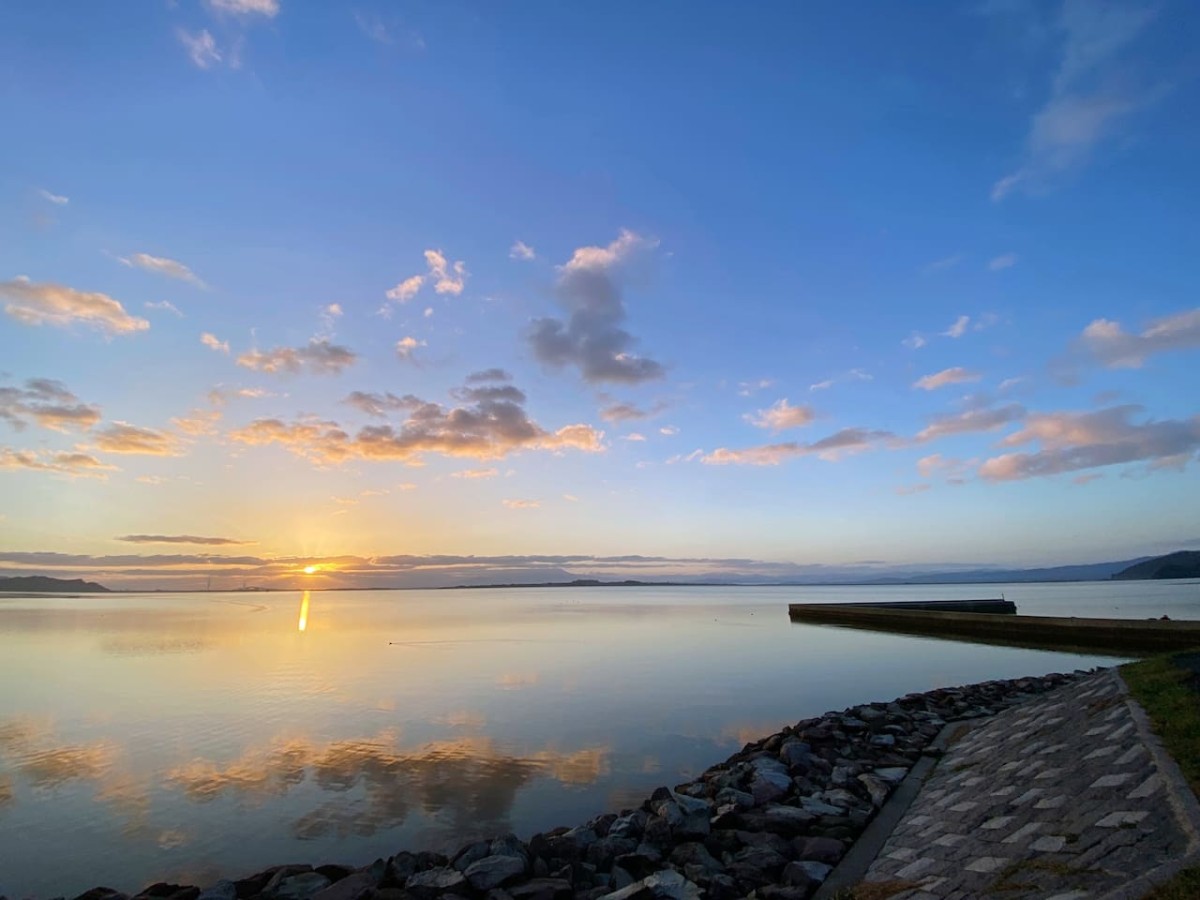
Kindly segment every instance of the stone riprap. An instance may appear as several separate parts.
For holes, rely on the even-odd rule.
[[[1102,671],[991,719],[951,745],[867,871],[865,881],[891,883],[893,900],[946,900],[992,896],[1070,900],[1105,897],[1139,897],[1200,848],[1200,811],[1190,790],[1147,729],[1143,712],[1129,698],[1116,669]]]
[[[205,887],[157,883],[134,895],[140,900],[478,900],[680,900],[703,897],[732,900],[754,894],[762,900],[804,900],[812,894],[948,721],[983,718],[1069,683],[1083,673],[983,683],[910,695],[889,703],[874,703],[810,719],[747,746],[691,783],[656,790],[640,808],[598,816],[574,828],[558,828],[522,841],[511,835],[470,843],[451,856],[428,852],[402,852],[364,867],[289,865]],[[126,900],[127,895],[97,887],[76,900]]]

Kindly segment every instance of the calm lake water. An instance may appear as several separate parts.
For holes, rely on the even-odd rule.
[[[680,782],[723,759],[746,742],[823,711],[947,685],[1111,664],[1106,658],[993,647],[789,623],[787,602],[996,596],[1002,592],[1026,614],[1200,618],[1200,583],[1108,583],[880,587],[571,589],[237,594],[203,593],[0,599],[0,896],[69,896],[101,883],[131,893],[158,879],[202,883],[292,861],[365,863],[405,848],[451,849],[476,836],[511,829],[522,835],[640,802],[655,786]]]

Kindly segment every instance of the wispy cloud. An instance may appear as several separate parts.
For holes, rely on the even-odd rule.
[[[266,351],[252,350],[237,357],[236,361],[239,366],[272,374],[286,373],[337,374],[357,361],[357,355],[346,347],[332,343],[326,339],[313,338],[307,346],[295,348],[287,347],[277,347]]]
[[[844,375],[839,377],[831,378],[809,385],[809,392],[824,390],[828,389],[839,383],[853,381],[864,382],[874,381],[874,376],[862,369],[858,368],[854,368]]]
[[[364,427],[352,436],[336,422],[311,418],[289,422],[278,419],[259,419],[229,435],[234,441],[252,445],[279,445],[304,458],[324,466],[351,459],[390,460],[419,464],[423,456],[431,454],[483,460],[498,459],[523,450],[603,452],[603,433],[586,424],[567,425],[551,432],[530,419],[524,409],[525,395],[512,385],[465,386],[452,393],[462,405],[451,407],[413,397],[354,392],[345,401],[379,418],[398,411],[406,416],[402,425],[376,424]]]
[[[669,425],[658,428],[661,435],[671,437],[679,434],[680,430],[677,426]]]
[[[185,544],[214,546],[235,545],[252,545],[257,542],[223,537],[213,537],[189,535],[132,534],[114,537],[118,541],[139,544]]]
[[[42,378],[33,378],[25,381],[23,388],[0,385],[0,420],[6,421],[17,430],[23,430],[29,422],[33,422],[42,427],[61,432],[89,429],[100,421],[101,415],[98,407],[83,403],[60,381]]]
[[[786,398],[782,398],[769,407],[744,416],[745,420],[757,427],[771,430],[775,432],[805,426],[811,423],[815,417],[815,413],[811,407],[801,406],[791,406]]]
[[[269,18],[275,17],[280,11],[280,0],[205,0],[206,4],[215,12],[240,16],[248,16],[259,15]]]
[[[410,276],[386,292],[386,298],[399,303],[405,303],[416,297],[424,286],[431,283],[436,294],[460,295],[463,291],[468,274],[464,261],[450,262],[441,250],[429,249],[424,252],[427,269],[427,274]]]
[[[56,194],[38,187],[37,191],[40,196],[49,203],[60,206],[66,205],[70,202],[67,196]]]
[[[1150,420],[1140,424],[1130,421],[1143,408],[1136,405],[1124,405],[1086,413],[1069,412],[1037,413],[1029,415],[1023,428],[1002,441],[1003,446],[1018,446],[1031,443],[1039,444],[1037,451],[1008,453],[988,459],[980,466],[979,477],[991,481],[1009,481],[1144,461],[1153,469],[1181,468],[1195,458],[1200,448],[1200,415],[1184,420]]]
[[[509,254],[510,258],[525,261],[530,261],[536,258],[535,249],[522,241],[518,240],[511,246]]]
[[[956,320],[946,331],[942,332],[942,336],[948,337],[954,339],[962,337],[968,329],[970,322],[970,317],[965,315],[960,315]]]
[[[526,499],[504,499],[502,502],[505,507],[509,509],[520,510],[538,509],[541,505],[539,501]]]
[[[929,274],[954,268],[962,262],[964,258],[963,254],[959,253],[933,261],[924,265],[921,270],[924,274]]]
[[[415,351],[420,348],[426,346],[426,342],[410,336],[406,336],[397,341],[395,348],[395,352],[398,358],[403,361],[413,361]]]
[[[979,373],[968,370],[962,367],[953,367],[931,374],[925,375],[913,383],[913,387],[929,391],[953,384],[976,382],[982,377]]]
[[[177,456],[183,452],[183,446],[179,438],[170,433],[132,425],[125,422],[117,421],[95,433],[96,448],[102,451],[121,454],[163,456]]]
[[[635,404],[626,402],[611,403],[600,411],[601,418],[609,422],[640,421],[658,416],[668,408],[668,404],[660,402],[647,409],[643,409]]]
[[[401,303],[407,302],[418,294],[425,281],[425,277],[421,275],[414,275],[402,281],[386,292],[386,298]]]
[[[73,288],[51,283],[33,283],[28,278],[18,277],[12,280],[0,283],[0,298],[5,299],[5,313],[22,324],[67,327],[78,324],[89,326],[113,335],[134,333],[148,329],[151,325],[147,320],[129,315],[120,302],[103,293],[79,291]]]
[[[586,382],[636,384],[664,377],[666,371],[658,361],[629,352],[636,340],[621,325],[627,314],[620,287],[620,274],[632,258],[657,247],[657,242],[624,229],[617,238],[606,247],[589,246],[576,249],[571,259],[559,269],[558,296],[569,315],[566,321],[555,318],[541,318],[533,321],[528,340],[536,358],[543,363],[556,368],[575,366]]]
[[[995,183],[990,194],[994,202],[1002,200],[1016,190],[1036,191],[1048,189],[1064,176],[1086,165],[1096,145],[1119,134],[1128,117],[1152,103],[1162,92],[1162,87],[1141,88],[1119,64],[1118,58],[1154,18],[1155,9],[1127,3],[1098,3],[1085,0],[1066,0],[1057,26],[1063,37],[1062,56],[1051,86],[1049,99],[1034,116],[1027,136],[1023,165]]]
[[[499,473],[498,469],[493,466],[488,468],[478,468],[462,470],[451,473],[451,477],[470,480],[487,479],[497,477]]]
[[[995,272],[1010,268],[1016,265],[1018,258],[1017,254],[1013,253],[1007,253],[990,259],[988,266],[988,270]]]
[[[0,469],[27,469],[74,477],[85,477],[105,479],[108,472],[118,470],[118,467],[103,462],[89,454],[77,451],[66,451],[62,452],[19,450],[0,446]]]
[[[183,313],[172,302],[163,300],[165,301],[147,301],[143,304],[145,309],[158,310],[170,312],[179,318],[183,318]]]
[[[775,383],[774,379],[766,378],[750,381],[738,382],[738,395],[745,397],[752,396],[759,391],[772,387]]]
[[[202,69],[208,69],[222,61],[223,57],[212,34],[206,28],[194,33],[182,28],[177,28],[176,35],[193,64]]]
[[[228,341],[221,341],[213,334],[206,332],[200,335],[200,343],[206,347],[215,351],[223,353],[227,355],[230,353],[230,346]]]
[[[636,432],[631,432],[620,439],[630,442],[643,442],[647,440],[643,434]]]
[[[512,381],[513,376],[504,369],[496,368],[489,368],[471,373],[465,380],[467,384],[475,384],[491,382],[507,382]]]
[[[953,435],[993,431],[1013,422],[1021,420],[1026,414],[1025,407],[1019,404],[1008,404],[1002,407],[990,408],[972,408],[962,412],[934,417],[927,426],[916,435],[916,442],[927,442]]]
[[[924,336],[918,332],[914,331],[906,338],[901,341],[902,345],[910,349],[919,349],[925,346],[928,342]]]
[[[818,441],[810,443],[786,442],[735,450],[720,448],[702,457],[702,462],[711,465],[740,465],[773,466],[793,458],[808,456],[816,456],[827,461],[836,461],[844,456],[862,452],[882,443],[898,441],[897,436],[891,432],[858,428],[846,428]]]
[[[144,253],[135,253],[128,257],[117,257],[120,262],[129,267],[134,267],[157,274],[191,283],[200,287],[205,287],[204,283],[190,268],[179,261],[163,257],[158,257]]]
[[[1105,366],[1111,368],[1140,368],[1149,356],[1162,352],[1191,350],[1200,348],[1200,307],[1152,320],[1140,333],[1134,334],[1125,331],[1119,322],[1106,319],[1096,319],[1085,328],[1079,341],[1085,352]]]

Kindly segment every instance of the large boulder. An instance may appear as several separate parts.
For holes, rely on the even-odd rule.
[[[476,861],[466,868],[462,873],[471,886],[480,891],[487,891],[512,881],[524,875],[526,870],[526,861],[518,856],[496,854]]]

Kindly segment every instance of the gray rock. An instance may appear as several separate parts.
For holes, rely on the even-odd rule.
[[[779,755],[780,760],[790,768],[801,766],[807,767],[812,758],[811,748],[808,744],[797,740],[792,740],[784,743],[780,748]]]
[[[836,788],[821,793],[819,797],[823,801],[840,808],[849,808],[855,806],[858,802],[858,798],[848,790],[840,788]]]
[[[786,796],[791,788],[791,779],[786,771],[759,769],[751,781],[749,787],[756,804],[768,803]]]
[[[881,779],[892,784],[897,784],[907,776],[909,769],[900,767],[886,767],[875,769],[872,774]]]
[[[356,873],[341,879],[313,895],[313,900],[362,900],[372,894],[377,885],[377,880],[367,873]]]
[[[591,844],[599,839],[598,834],[592,829],[586,826],[579,826],[566,832],[562,837],[571,841],[577,845],[580,849],[585,849]]]
[[[683,868],[694,866],[710,874],[722,870],[722,864],[712,856],[704,844],[696,842],[685,842],[676,846],[672,852],[670,859],[675,866]]]
[[[890,787],[889,783],[880,778],[875,774],[863,774],[858,777],[858,781],[865,787],[871,799],[872,804],[877,808],[882,807],[890,791]]]
[[[825,837],[805,837],[795,839],[792,844],[796,855],[799,859],[815,861],[833,865],[840,861],[845,852],[845,845],[842,841]]]
[[[896,744],[895,736],[890,734],[882,733],[873,735],[870,740],[871,745],[876,747],[891,748]]]
[[[452,862],[453,867],[460,871],[464,871],[475,862],[491,855],[491,842],[484,840],[475,842],[464,847],[453,857]]]
[[[650,889],[643,882],[639,881],[618,890],[602,895],[598,900],[650,900],[654,895]]]
[[[660,900],[699,900],[701,895],[700,888],[695,884],[689,881],[680,873],[668,869],[654,874],[641,881],[643,885],[650,889],[654,897]]]
[[[800,797],[801,809],[818,816],[839,816],[843,814],[844,810],[832,805],[811,797]]]
[[[524,861],[528,861],[528,851],[523,842],[514,835],[510,833],[492,840],[490,848],[490,855],[516,857]]]
[[[832,870],[832,866],[821,862],[806,860],[790,862],[784,872],[784,881],[788,880],[788,870],[798,870],[803,872],[807,879],[817,882],[823,882]]]
[[[466,868],[462,874],[475,890],[486,891],[498,887],[525,874],[526,864],[524,859],[517,856],[496,854],[476,861]]]
[[[278,900],[306,900],[328,887],[331,883],[330,879],[320,873],[310,871],[287,876],[279,881],[277,885],[270,891],[270,895]]]
[[[616,837],[636,839],[640,838],[648,818],[647,814],[640,809],[628,815],[620,817],[613,822],[609,830],[609,836]]]
[[[779,759],[770,757],[763,756],[755,759],[751,762],[751,766],[758,772],[763,772],[767,771],[787,774],[787,765]]]
[[[727,787],[718,791],[714,798],[717,807],[729,807],[736,810],[751,809],[755,804],[755,799],[753,795],[747,792]]]
[[[509,888],[508,892],[513,900],[571,900],[573,893],[570,881],[559,878],[538,878]]]
[[[442,866],[419,872],[410,876],[404,886],[407,891],[422,898],[431,898],[439,894],[463,888],[467,885],[467,880],[462,872],[448,866]]]
[[[237,892],[236,887],[232,881],[222,880],[212,886],[201,892],[196,900],[236,900],[237,896]]]

